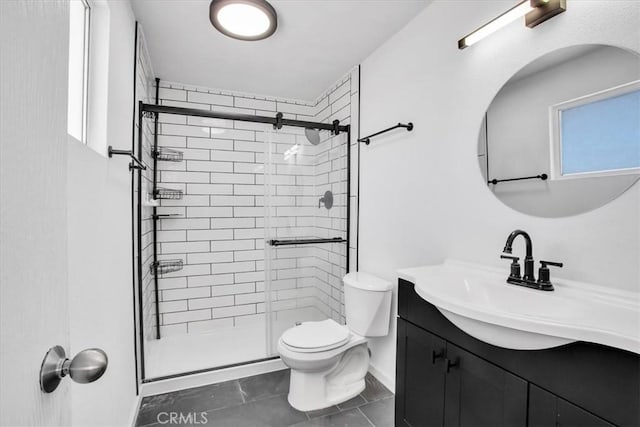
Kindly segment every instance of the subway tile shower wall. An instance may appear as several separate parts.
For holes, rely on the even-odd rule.
[[[284,328],[296,322],[330,317],[344,324],[344,304],[342,278],[346,271],[346,247],[344,243],[275,248],[265,245],[265,240],[310,237],[346,237],[347,199],[347,133],[334,136],[322,131],[320,144],[313,146],[305,138],[304,129],[289,127],[276,131],[264,124],[226,120],[159,114],[158,145],[184,152],[184,162],[158,162],[158,186],[184,191],[182,200],[162,200],[157,213],[179,215],[158,221],[158,259],[183,259],[184,270],[162,276],[159,280],[160,299],[159,310],[162,336],[212,331],[221,328],[241,327],[256,322],[265,323],[266,305],[270,303],[274,321]],[[358,75],[356,68],[313,103],[255,96],[207,89],[168,82],[160,82],[160,104],[165,105],[273,117],[280,111],[288,118],[329,123],[337,118],[343,124],[352,124],[351,159],[351,213],[350,268],[355,271],[357,235],[357,147]],[[318,207],[319,199],[328,189],[334,193],[334,207],[329,210]],[[270,299],[265,293],[265,271],[272,271]]]

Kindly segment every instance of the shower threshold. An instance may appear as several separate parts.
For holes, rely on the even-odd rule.
[[[196,333],[168,336],[147,343],[147,358],[145,366],[145,376],[147,380],[159,379],[200,372],[268,359],[276,356],[267,354],[264,324],[257,323],[253,325],[224,329],[203,333]]]

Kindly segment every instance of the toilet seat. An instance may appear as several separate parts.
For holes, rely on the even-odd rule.
[[[289,329],[283,333],[281,337],[282,343],[292,351],[303,353],[314,353],[326,351],[334,349],[344,345],[350,340],[351,335],[349,329],[330,319],[322,321],[316,321],[304,322],[300,325]]]

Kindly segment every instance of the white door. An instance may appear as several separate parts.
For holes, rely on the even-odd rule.
[[[43,357],[50,346],[61,345],[69,352],[69,335],[67,281],[67,219],[66,214],[67,192],[67,72],[69,17],[68,2],[60,0],[0,0],[0,294],[0,426],[36,425],[70,425],[70,380],[66,378],[55,392],[46,395],[40,391],[38,374]]]

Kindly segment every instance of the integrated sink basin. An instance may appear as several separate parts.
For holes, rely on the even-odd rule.
[[[399,277],[414,284],[416,293],[423,299],[437,307],[440,312],[455,325],[468,334],[487,343],[501,347],[522,350],[534,350],[555,347],[577,341],[597,343],[640,354],[640,303],[639,294],[615,290],[587,283],[558,279],[553,280],[555,291],[548,292],[507,284],[508,271],[448,259],[442,264],[398,270]]]

